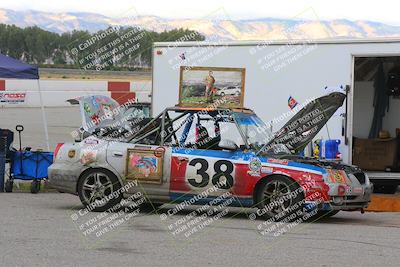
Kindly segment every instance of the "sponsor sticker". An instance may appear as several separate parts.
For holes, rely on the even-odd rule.
[[[164,154],[166,150],[164,147],[157,147],[154,151],[154,156],[155,156],[159,158],[161,158]]]
[[[340,170],[339,171],[335,170],[328,170],[329,174],[330,180],[334,183],[346,184],[347,182],[347,177],[344,171]]]
[[[288,165],[288,160],[284,160],[280,159],[269,158],[267,162],[269,163],[280,164],[284,165]]]
[[[248,174],[251,176],[260,176],[260,172],[262,167],[260,159],[256,157],[255,157],[251,159],[248,166],[249,166],[249,169]]]
[[[85,139],[84,143],[86,144],[95,145],[93,144],[97,144],[100,142],[98,140],[94,139]]]
[[[261,173],[272,173],[273,172],[273,168],[264,166],[261,168]]]

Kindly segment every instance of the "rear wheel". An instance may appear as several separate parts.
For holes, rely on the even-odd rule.
[[[267,180],[261,187],[258,193],[258,199],[257,197],[258,206],[261,210],[261,213],[267,215],[267,217],[273,218],[275,220],[280,220],[288,217],[293,214],[295,214],[298,210],[302,210],[303,206],[302,202],[303,198],[303,193],[300,187],[297,183],[290,179],[284,176],[275,176]]]
[[[123,196],[121,192],[121,185],[117,177],[110,171],[94,169],[87,172],[79,179],[78,186],[78,194],[83,205],[91,211],[101,212],[106,211],[111,208],[120,203]]]

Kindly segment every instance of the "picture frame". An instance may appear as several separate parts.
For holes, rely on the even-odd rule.
[[[163,175],[163,168],[164,152],[161,153],[158,151],[147,149],[149,150],[131,148],[127,150],[126,168],[126,176],[125,174],[127,180],[136,180],[143,183],[150,183],[161,184]]]
[[[243,108],[244,106],[245,78],[246,68],[215,67],[187,66],[180,66],[179,91],[179,101],[178,105],[184,107],[217,108]]]

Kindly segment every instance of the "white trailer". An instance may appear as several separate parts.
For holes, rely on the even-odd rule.
[[[291,116],[287,98],[291,97],[300,103],[322,95],[333,88],[346,91],[348,96],[345,105],[341,111],[331,118],[327,125],[319,134],[317,138],[341,140],[340,151],[344,162],[352,165],[353,159],[352,153],[353,137],[367,138],[373,117],[373,98],[374,94],[373,79],[377,64],[377,59],[385,59],[385,72],[391,65],[400,64],[400,39],[379,38],[375,39],[313,40],[267,41],[244,41],[217,43],[197,42],[165,42],[155,43],[153,47],[152,106],[153,115],[157,114],[167,107],[175,105],[178,101],[180,78],[180,66],[230,67],[246,69],[244,101],[245,107],[251,108],[265,121],[274,121],[273,129],[278,130]],[[391,98],[389,111],[383,119],[383,129],[389,130],[391,136],[396,136],[396,128],[400,128],[400,100]],[[370,180],[385,182],[392,181],[392,185],[400,180],[400,172],[376,172],[369,172]]]

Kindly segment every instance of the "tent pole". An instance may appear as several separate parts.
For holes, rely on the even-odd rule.
[[[47,151],[50,151],[49,140],[48,130],[47,121],[46,115],[43,102],[41,89],[40,84],[40,82],[38,78],[37,80],[38,88],[39,92],[39,96],[41,109],[43,124],[44,127],[45,137],[47,147]]]

